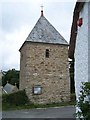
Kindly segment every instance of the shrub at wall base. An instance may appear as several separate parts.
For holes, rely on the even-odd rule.
[[[6,94],[2,96],[2,101],[3,103],[7,103],[11,105],[23,105],[29,102],[28,98],[26,94],[25,90],[21,90],[23,91],[19,91],[15,93],[7,94]]]
[[[77,107],[81,110],[77,112],[76,115],[78,118],[82,118],[83,115],[83,119],[86,120],[90,120],[90,82],[84,82],[86,83],[82,83],[82,87],[80,88],[82,88],[80,92],[81,93],[78,101],[77,102]]]

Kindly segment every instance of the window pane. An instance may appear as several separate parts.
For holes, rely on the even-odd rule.
[[[49,58],[49,49],[46,49],[46,58]]]
[[[42,87],[40,86],[37,86],[33,87],[33,93],[36,94],[41,94],[42,92]]]

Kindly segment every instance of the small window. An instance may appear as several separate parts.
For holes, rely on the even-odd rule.
[[[45,54],[46,58],[49,58],[49,49],[46,49],[46,53]]]
[[[42,92],[42,87],[39,85],[35,86],[33,88],[33,94],[36,95],[40,95]]]

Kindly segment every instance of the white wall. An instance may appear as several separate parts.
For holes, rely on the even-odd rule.
[[[82,86],[81,82],[87,82],[88,80],[88,3],[85,3],[83,8],[80,13],[79,17],[82,17],[83,19],[83,25],[80,27],[78,27],[78,32],[76,42],[75,57],[75,87],[77,99],[79,94],[80,88],[81,84]]]
[[[88,80],[90,83],[90,3],[89,1],[88,8]]]

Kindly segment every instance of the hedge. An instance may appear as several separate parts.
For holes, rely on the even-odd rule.
[[[6,94],[2,95],[2,103],[7,103],[11,105],[23,105],[30,102],[29,101],[29,100],[26,94],[25,90],[21,90],[23,91],[14,92],[16,93]]]

